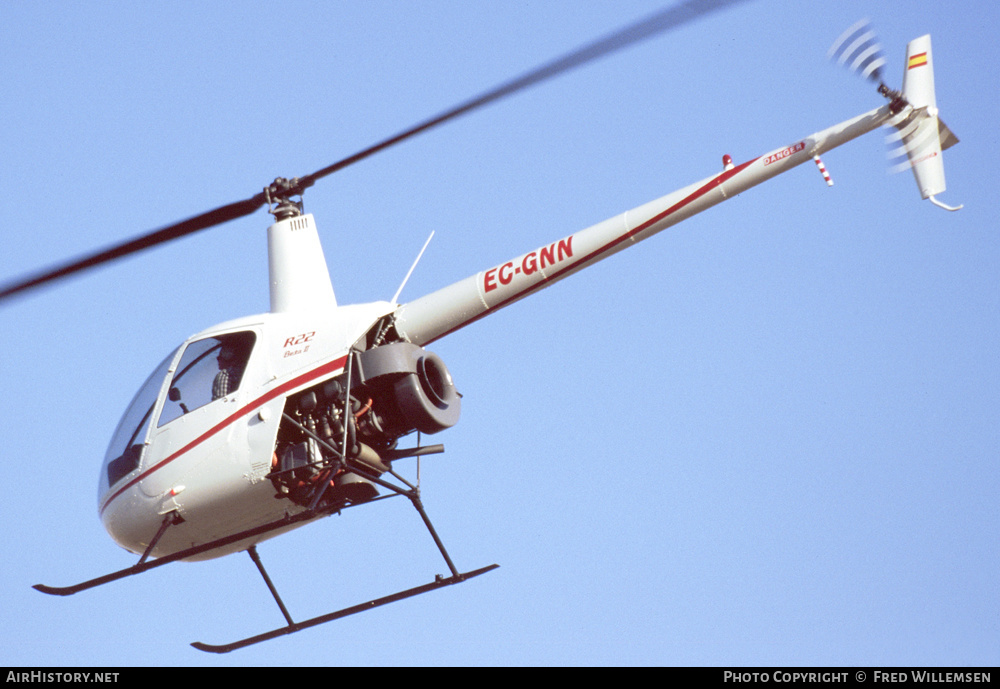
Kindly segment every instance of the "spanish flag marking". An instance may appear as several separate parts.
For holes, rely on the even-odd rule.
[[[908,63],[907,69],[912,69],[927,64],[927,52],[917,54],[913,55],[909,58]]]

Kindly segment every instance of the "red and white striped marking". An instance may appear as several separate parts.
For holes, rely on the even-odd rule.
[[[814,156],[814,160],[816,164],[824,178],[828,186],[833,186],[833,182],[823,163],[818,155]]]

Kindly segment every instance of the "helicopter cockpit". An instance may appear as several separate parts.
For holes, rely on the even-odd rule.
[[[155,421],[157,429],[190,412],[238,391],[257,336],[251,330],[204,338],[187,344],[180,359],[174,367],[166,397]],[[179,350],[175,350],[161,362],[136,394],[120,421],[107,450],[99,481],[99,495],[103,495],[109,488],[139,467],[149,431],[153,423],[157,404],[172,364],[176,361]]]
[[[238,389],[256,338],[254,332],[241,332],[205,338],[189,344],[176,367],[176,372],[170,384],[167,398],[159,415],[157,426],[161,427],[179,417],[234,392]]]

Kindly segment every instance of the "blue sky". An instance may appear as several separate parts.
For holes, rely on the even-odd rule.
[[[1000,597],[996,586],[1000,441],[1000,241],[997,237],[995,7],[923,1],[808,3],[758,0],[689,25],[394,148],[317,184],[304,200],[317,219],[339,301],[353,303],[390,298],[431,229],[438,232],[401,298],[409,300],[712,174],[726,152],[742,162],[881,104],[872,87],[825,61],[826,49],[845,28],[867,15],[878,29],[898,85],[907,40],[932,33],[940,113],[963,143],[946,153],[947,202],[967,207],[949,214],[919,199],[911,174],[887,175],[883,134],[878,131],[823,156],[836,185],[828,189],[813,165],[802,166],[434,344],[464,395],[462,421],[438,437],[448,451],[422,464],[424,503],[460,569],[502,565],[480,579],[227,656],[199,654],[189,641],[223,642],[276,627],[283,621],[248,556],[172,566],[63,600],[31,591],[32,583],[67,584],[127,566],[135,559],[109,541],[96,515],[96,474],[116,421],[150,370],[184,338],[219,321],[267,310],[265,232],[271,218],[263,212],[12,302],[0,309],[6,478],[0,502],[4,522],[3,659],[15,666],[244,665],[996,665],[1000,660]],[[9,196],[0,275],[9,278],[255,193],[274,177],[306,174],[663,5],[623,0],[614,3],[298,2],[275,3],[2,3],[0,69],[5,88],[0,179]],[[343,513],[262,545],[259,552],[295,618],[303,619],[431,580],[444,566],[411,506],[392,500]]]

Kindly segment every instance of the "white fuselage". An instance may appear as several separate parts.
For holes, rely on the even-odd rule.
[[[395,338],[420,347],[818,155],[882,125],[893,115],[887,105],[736,166],[730,166],[713,176],[401,306],[385,302],[343,307],[336,304],[312,215],[303,215],[279,221],[269,229],[271,313],[231,321],[196,334],[164,361],[137,396],[115,435],[101,474],[98,512],[113,540],[131,551],[143,553],[168,514],[175,511],[184,521],[168,528],[151,555],[162,556],[251,529],[305,509],[277,495],[269,475],[274,464],[276,439],[287,397],[342,373],[351,346],[379,320],[392,313]],[[237,391],[188,404],[198,391],[175,382],[201,367],[213,372],[210,359],[198,360],[189,353],[209,342],[220,348],[235,337],[254,343]],[[207,559],[242,550],[282,531],[278,530],[199,554],[191,559]]]
[[[393,309],[387,301],[368,304],[334,308],[324,313],[291,313],[265,314],[227,322],[191,337],[173,355],[164,375],[147,385],[158,386],[145,439],[141,461],[135,469],[109,487],[106,461],[99,490],[99,514],[112,539],[127,549],[141,554],[156,533],[165,515],[175,510],[185,521],[168,529],[152,554],[160,556],[243,531],[300,511],[300,507],[275,497],[275,488],[266,477],[271,470],[275,439],[287,395],[342,373],[349,347],[375,321]],[[167,413],[172,404],[168,394],[185,350],[194,343],[235,332],[253,332],[257,339],[238,390],[177,416]],[[249,544],[241,542],[201,556],[208,559],[247,548]],[[159,419],[173,416],[164,424]]]

